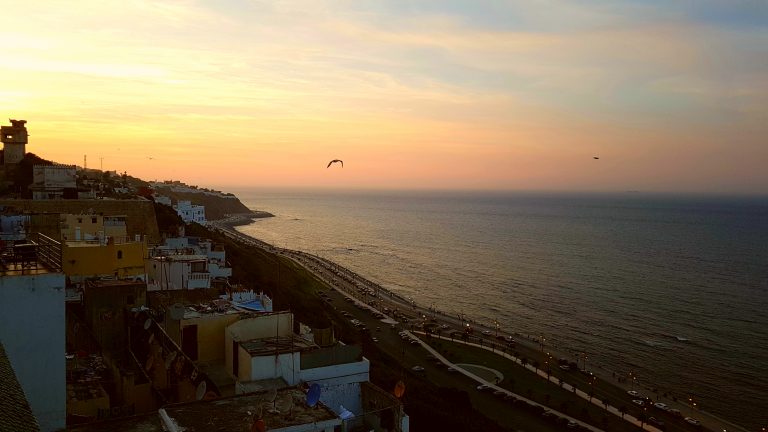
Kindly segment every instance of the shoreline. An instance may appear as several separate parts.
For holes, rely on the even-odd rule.
[[[257,219],[275,217],[275,215],[266,211],[252,210],[248,213],[244,213],[228,214],[224,219],[211,220],[207,222],[212,225],[221,224],[230,228],[234,228],[238,226],[248,225]]]
[[[220,222],[223,227],[217,227],[226,235],[232,238],[293,260],[319,276],[317,264],[357,290],[343,290],[347,295],[355,298],[367,306],[370,299],[385,300],[401,305],[402,309],[396,309],[411,322],[407,327],[413,328],[413,323],[417,318],[439,315],[442,320],[449,322],[459,328],[470,324],[478,330],[470,339],[479,337],[482,330],[496,331],[493,327],[481,323],[474,319],[456,314],[447,313],[434,308],[427,308],[416,303],[413,299],[405,297],[361,276],[355,272],[328,259],[310,253],[278,247],[238,231],[235,227],[246,225],[255,218],[244,219],[247,215],[236,215]],[[514,336],[518,344],[531,351],[541,351],[541,355],[547,354],[551,358],[570,358],[572,354],[568,348],[543,344],[539,338],[533,335],[518,332],[498,331],[499,335]],[[709,429],[716,430],[731,428],[747,432],[746,428],[708,412],[693,408],[671,395],[662,397],[657,395],[656,400],[662,401],[679,408],[687,415],[699,418],[706,417],[709,424],[717,424]],[[591,372],[601,380],[625,391],[631,388],[629,382],[620,380],[620,375],[596,364]],[[653,387],[635,382],[634,387],[646,390],[649,394],[653,394]],[[324,282],[337,287],[339,279],[332,277]],[[492,339],[487,344],[495,343]]]

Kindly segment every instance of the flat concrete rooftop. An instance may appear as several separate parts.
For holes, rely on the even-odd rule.
[[[240,344],[252,357],[256,356],[273,355],[277,352],[283,353],[290,352],[297,352],[311,350],[320,348],[315,344],[300,337],[295,335],[292,337],[272,337],[241,342]]]
[[[330,427],[341,424],[341,420],[329,409],[320,403],[313,407],[308,407],[306,403],[306,394],[298,388],[292,387],[273,391],[268,391],[207,401],[194,402],[166,406],[164,409],[169,417],[174,421],[180,430],[191,431],[226,431],[249,432],[254,419],[261,415],[268,430],[275,430],[292,426],[308,424],[317,424],[318,430],[323,430],[323,425]]]

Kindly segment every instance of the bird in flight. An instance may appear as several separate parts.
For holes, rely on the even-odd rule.
[[[597,160],[600,158],[595,156],[594,155],[593,159]]]
[[[338,159],[333,159],[335,160],[331,160],[328,164],[327,167],[328,169],[332,164],[337,162],[341,163],[342,169],[343,167],[343,161]]]

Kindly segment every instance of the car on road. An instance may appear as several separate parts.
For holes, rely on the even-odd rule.
[[[508,393],[505,391],[501,390],[497,390],[493,392],[493,395],[499,397],[503,397],[507,395]]]
[[[376,337],[372,337],[372,341],[375,343],[378,343],[379,341],[380,340]]]
[[[648,423],[650,423],[654,425],[663,430],[665,426],[665,423],[662,421],[654,417],[650,417],[649,419],[648,417]]]
[[[492,332],[489,330],[485,330],[481,332],[483,333],[481,334],[488,336],[492,335]]]
[[[480,385],[479,385],[475,388],[479,391],[486,391],[491,389],[492,388],[488,385],[486,384],[482,384]]]
[[[576,422],[572,421],[568,421],[566,427],[570,429],[574,429],[579,425]]]
[[[453,367],[448,367],[447,370],[449,372],[457,372],[457,370]]]
[[[566,364],[563,364],[559,366],[559,368],[566,371],[570,371],[570,366]]]
[[[635,397],[640,397],[640,395],[637,391],[631,390],[627,391],[628,394]]]
[[[420,342],[416,339],[411,339],[409,343],[412,345],[420,345]]]
[[[666,404],[659,402],[657,402],[652,405],[655,407],[662,410],[667,411],[669,410],[669,408]]]
[[[412,369],[415,372],[423,372],[425,371],[424,367],[423,367],[419,365],[415,365],[417,366],[413,366]]]
[[[645,401],[640,399],[633,399],[632,402],[633,403],[639,406],[643,406],[645,405]]]
[[[694,418],[690,417],[685,417],[684,420],[689,423],[696,426],[700,426],[701,424],[702,423],[698,420]]]

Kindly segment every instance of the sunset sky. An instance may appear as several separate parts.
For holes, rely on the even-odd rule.
[[[27,119],[31,140],[26,150],[58,162],[82,165],[85,154],[91,167],[122,171],[149,180],[177,179],[202,186],[312,186],[316,187],[546,190],[756,192],[768,191],[768,3],[762,0],[684,1],[387,1],[174,1],[81,0],[29,2],[1,1],[0,118]],[[325,165],[333,158],[344,159],[345,167]]]

